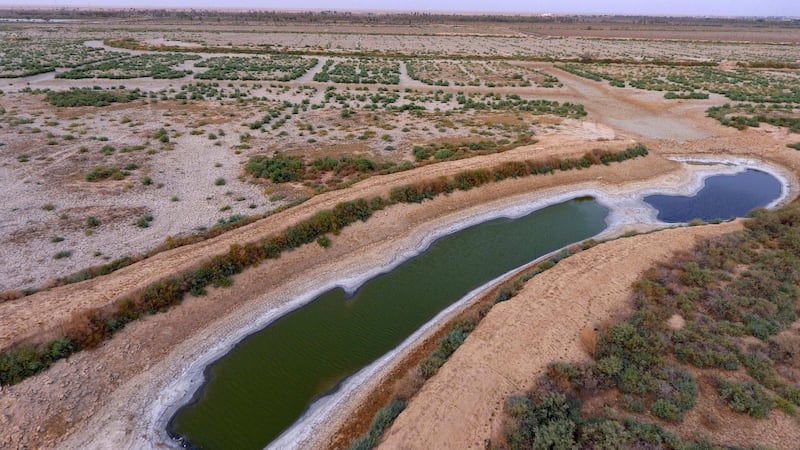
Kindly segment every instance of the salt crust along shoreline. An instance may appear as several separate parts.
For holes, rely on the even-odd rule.
[[[265,312],[255,321],[243,320],[240,328],[218,340],[198,358],[175,371],[176,375],[153,396],[152,407],[146,417],[141,418],[137,445],[156,447],[163,444],[179,449],[179,443],[171,439],[166,432],[167,423],[178,409],[189,401],[205,381],[204,369],[230,351],[237,343],[293,310],[305,305],[322,293],[337,286],[351,293],[369,279],[393,269],[407,260],[423,252],[437,239],[482,222],[502,217],[517,218],[542,208],[581,196],[591,196],[610,210],[606,229],[594,239],[611,238],[631,230],[645,231],[677,225],[656,221],[656,211],[641,200],[644,196],[653,194],[694,195],[701,189],[709,176],[739,173],[747,169],[760,170],[771,174],[781,181],[782,193],[769,207],[779,206],[797,190],[786,170],[756,159],[727,157],[672,157],[675,161],[714,165],[684,164],[679,172],[644,182],[631,183],[620,186],[599,186],[596,181],[532,192],[451,214],[417,234],[417,242],[402,253],[391,255],[385,261],[362,271],[352,270],[343,276],[323,280],[317,288],[283,302]],[[523,267],[515,269],[478,288],[440,313],[396,348],[341,383],[337,391],[317,400],[296,423],[267,448],[320,448],[342,418],[335,416],[356,405],[360,397],[369,392],[404,354],[477,299]],[[526,267],[552,255],[552,253],[529,263]]]

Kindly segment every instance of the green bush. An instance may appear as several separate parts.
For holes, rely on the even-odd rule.
[[[388,405],[378,411],[373,418],[369,430],[365,435],[361,436],[353,441],[350,446],[350,450],[367,450],[373,448],[380,440],[383,434],[404,409],[406,405],[402,400],[397,399],[393,399]]]
[[[718,385],[717,389],[719,394],[728,404],[734,411],[745,413],[753,417],[760,418],[766,418],[770,411],[774,406],[774,402],[767,392],[759,385],[753,382],[721,381]]]
[[[580,431],[579,444],[588,446],[594,450],[614,450],[628,448],[632,441],[632,436],[621,423],[613,420],[603,420],[595,422],[591,422],[581,427]]]
[[[136,225],[141,228],[147,228],[150,226],[150,222],[154,220],[153,216],[149,214],[147,214],[138,218],[136,222]]]
[[[90,228],[94,228],[99,226],[100,224],[101,226],[101,221],[97,218],[94,216],[88,216],[86,219],[86,226]]]
[[[559,392],[549,392],[544,394],[535,402],[524,396],[512,396],[505,403],[504,410],[513,420],[513,427],[506,430],[506,440],[510,449],[571,449],[575,447],[579,431],[578,426],[580,415],[580,403]]]
[[[474,327],[474,323],[468,322],[462,322],[454,325],[450,332],[441,339],[437,348],[430,354],[421,361],[417,369],[419,374],[425,379],[431,378],[453,353],[464,341]]]
[[[54,259],[58,259],[69,258],[72,254],[72,252],[68,250],[63,250],[58,252],[54,255]]]
[[[125,103],[141,98],[142,94],[139,90],[132,91],[116,90],[97,90],[89,88],[73,88],[67,91],[49,91],[46,95],[46,101],[54,106],[61,107],[94,106],[100,107],[109,105],[113,103]]]
[[[90,182],[95,182],[108,179],[115,180],[121,180],[128,176],[129,172],[116,167],[107,167],[101,166],[93,169],[85,174],[84,177],[85,181]]]
[[[65,337],[58,337],[45,346],[39,347],[26,346],[0,353],[0,385],[13,385],[28,377],[36,374],[50,366],[53,362],[71,355],[76,349],[75,343]]]
[[[245,168],[247,172],[256,177],[269,179],[275,183],[279,183],[303,180],[306,169],[305,165],[301,158],[296,156],[290,156],[278,153],[271,158],[266,156],[259,155],[251,157]]]
[[[657,417],[674,422],[680,422],[683,417],[681,412],[675,404],[665,399],[657,399],[651,406],[651,412]]]
[[[330,239],[326,236],[319,236],[316,240],[316,241],[320,246],[324,248],[328,248],[331,244],[331,243]]]

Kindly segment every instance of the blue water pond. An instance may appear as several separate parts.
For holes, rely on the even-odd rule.
[[[696,194],[692,196],[660,195],[651,195],[644,197],[644,201],[658,210],[658,220],[669,223],[679,223],[688,222],[694,219],[709,221],[717,219],[727,220],[732,218],[745,216],[748,212],[756,208],[766,206],[780,196],[782,191],[782,183],[771,174],[759,170],[749,169],[743,172],[732,175],[719,175],[710,177],[705,180],[704,187]]]

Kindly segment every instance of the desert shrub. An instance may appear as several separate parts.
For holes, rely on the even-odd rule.
[[[742,355],[741,358],[742,362],[750,376],[764,386],[770,389],[774,389],[779,386],[780,382],[778,374],[774,369],[774,363],[765,356],[755,353],[750,353],[752,354]]]
[[[692,323],[683,329],[675,331],[672,336],[674,354],[679,361],[702,368],[715,367],[730,370],[738,369],[739,365],[735,344],[718,330],[708,328]]]
[[[577,425],[571,420],[562,419],[550,421],[537,427],[534,448],[541,449],[564,450],[570,450],[576,447],[575,436],[577,429]]]
[[[502,286],[499,290],[495,298],[494,303],[499,303],[508,300],[512,298],[514,294],[514,290],[509,286]]]
[[[109,263],[84,269],[71,275],[57,279],[57,285],[69,284],[93,278],[97,276],[109,274],[119,269],[127,266],[142,259],[142,257],[124,257],[112,261]]]
[[[373,448],[380,440],[383,434],[404,409],[406,405],[402,400],[397,399],[393,399],[388,405],[378,411],[373,418],[368,432],[364,435],[359,437],[352,442],[350,446],[350,450],[367,450]]]
[[[68,258],[72,255],[72,251],[67,250],[63,250],[56,253],[53,258],[55,259],[59,259]]]
[[[485,169],[475,169],[473,170],[468,170],[457,173],[454,178],[455,185],[458,189],[466,191],[484,184],[492,180],[491,173]]]
[[[579,443],[582,445],[588,445],[594,450],[615,450],[623,448],[628,448],[632,440],[632,436],[621,423],[613,420],[601,420],[594,422],[589,422],[580,429]]]
[[[453,353],[464,341],[474,327],[474,322],[460,322],[455,324],[448,334],[443,337],[440,341],[438,347],[421,361],[417,369],[418,373],[425,379],[431,378]]]
[[[632,437],[635,443],[640,443],[638,447],[651,448],[640,444],[648,444],[657,448],[678,449],[686,447],[688,443],[684,443],[673,433],[664,429],[656,423],[639,422],[632,418],[624,418],[623,423],[624,427]]]
[[[608,164],[612,162],[620,162],[625,160],[648,155],[648,149],[642,144],[637,144],[621,152],[613,153],[605,153],[600,157],[602,164]]]
[[[139,227],[142,228],[147,228],[151,225],[150,224],[154,219],[152,215],[148,214],[147,214],[138,218],[135,224]]]
[[[108,327],[105,318],[100,315],[97,311],[90,311],[85,313],[73,313],[68,324],[65,328],[67,330],[66,334],[68,339],[81,349],[89,349],[97,347],[107,338],[111,335],[111,331]]]
[[[316,239],[317,244],[324,248],[326,248],[330,247],[331,243],[330,239],[326,236],[321,236]]]
[[[36,374],[49,367],[53,362],[71,355],[77,348],[74,342],[65,337],[58,337],[46,345],[38,347],[30,346],[24,346],[0,353],[0,385],[13,385],[28,377]]]
[[[432,199],[433,197],[431,194],[421,190],[419,186],[415,185],[407,185],[403,186],[395,187],[390,190],[389,200],[393,202],[402,203],[419,203],[426,199]]]
[[[648,367],[661,365],[664,348],[664,342],[650,330],[635,327],[632,323],[621,323],[610,326],[605,332],[600,335],[597,350],[598,357],[615,356],[622,360],[626,366]]]
[[[774,402],[767,392],[759,385],[752,382],[720,381],[717,388],[719,394],[728,404],[735,411],[744,413],[757,418],[765,418],[774,406]]]
[[[673,403],[664,399],[657,399],[651,406],[651,411],[655,416],[669,421],[678,422],[682,419],[682,414],[678,407]]]
[[[126,103],[137,99],[141,97],[142,93],[137,90],[132,91],[118,90],[98,90],[90,88],[73,88],[66,91],[49,91],[46,95],[46,101],[51,104],[58,107],[95,106],[100,107],[109,105],[113,103]]]
[[[153,313],[164,310],[170,306],[176,304],[182,300],[183,292],[181,288],[181,280],[175,277],[171,277],[156,283],[148,287],[135,301],[141,310],[149,313]]]
[[[665,99],[708,99],[709,95],[708,93],[692,91],[690,92],[685,92],[679,93],[672,91],[668,91],[664,96]]]
[[[101,223],[100,219],[94,216],[88,216],[86,219],[86,226],[89,228],[93,228],[97,227],[102,224]]]
[[[501,180],[507,178],[514,178],[523,177],[529,175],[529,171],[528,166],[523,162],[515,161],[511,161],[502,164],[494,168],[492,172],[495,180]]]
[[[535,399],[520,395],[509,397],[504,406],[504,412],[509,415],[512,420],[512,427],[506,430],[506,440],[510,449],[526,449],[530,448],[553,449],[570,449],[575,446],[578,433],[578,422],[580,414],[580,404],[575,399],[568,397],[560,392],[548,392]]]
[[[251,157],[245,168],[247,172],[256,177],[269,179],[275,183],[279,183],[302,180],[304,176],[306,168],[304,163],[300,157],[286,155],[279,153],[270,158],[262,155],[258,155]]]
[[[90,182],[94,182],[108,179],[115,180],[121,180],[128,176],[129,172],[116,167],[109,167],[101,166],[93,169],[86,173],[84,176],[85,181]]]

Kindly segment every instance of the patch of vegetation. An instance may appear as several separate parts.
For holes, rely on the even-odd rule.
[[[676,93],[678,92],[668,91],[664,96],[665,99],[708,99],[710,95],[706,93],[693,91],[689,92],[684,92]]]
[[[425,145],[417,145],[412,148],[412,153],[417,161],[426,161],[431,159],[440,160],[457,159],[469,156],[473,154],[483,154],[501,151],[509,147],[517,146],[518,144],[511,146],[500,146],[496,142],[489,140],[480,140],[482,141],[464,142],[452,142],[432,143]],[[526,143],[532,143],[529,139]]]
[[[64,91],[49,91],[46,95],[46,101],[54,106],[63,107],[92,106],[101,107],[109,105],[113,103],[125,103],[133,101],[143,96],[142,92],[137,89],[132,91],[122,90],[105,90],[90,88],[71,88],[70,90]]]
[[[747,414],[753,417],[760,418],[766,418],[771,410],[774,406],[773,400],[766,391],[759,383],[749,382],[721,381],[718,386],[719,395],[723,398],[734,411]]]
[[[174,69],[174,67],[188,60],[195,60],[200,59],[199,55],[176,53],[163,53],[161,54],[143,54],[114,59],[82,66],[58,74],[56,78],[73,79],[93,78],[126,79],[144,77],[151,77],[155,79],[171,79],[184,77],[192,72]]]
[[[608,80],[612,86],[623,87],[627,84],[640,89],[659,91],[666,91],[665,98],[708,98],[707,93],[716,93],[725,96],[733,101],[759,103],[800,103],[800,79],[772,71],[743,68],[722,69],[705,65],[682,65],[674,64],[566,64],[557,67],[582,77],[597,81]]]
[[[54,259],[58,259],[69,258],[72,254],[72,252],[68,250],[63,250],[58,252],[54,255]]]
[[[29,76],[53,71],[60,67],[73,67],[122,56],[125,53],[117,52],[109,52],[99,48],[94,48],[84,45],[83,41],[77,40],[51,39],[40,37],[35,39],[11,37],[0,41],[0,78],[12,78]]]
[[[770,106],[741,103],[736,105],[725,104],[721,106],[710,107],[707,111],[707,116],[718,120],[722,125],[729,126],[742,130],[751,127],[757,128],[762,123],[767,123],[775,126],[788,128],[793,132],[800,132],[800,110],[791,104],[783,105],[774,105]]]
[[[101,225],[101,220],[94,216],[88,216],[86,219],[86,226],[89,228],[95,228]]]
[[[90,182],[95,182],[109,179],[114,180],[121,180],[126,178],[130,173],[129,171],[115,167],[100,166],[93,169],[86,173],[84,176],[85,181]]]
[[[444,363],[466,339],[469,334],[473,331],[480,318],[469,320],[464,320],[453,325],[449,333],[441,339],[438,347],[430,354],[421,361],[417,368],[418,372],[423,379],[427,379],[433,376]]]
[[[31,346],[23,346],[16,349],[0,353],[0,385],[13,385],[28,377],[36,374],[47,368],[53,363],[70,355],[76,350],[75,344],[66,338],[60,337],[39,348]]]
[[[135,224],[140,228],[149,228],[150,224],[154,219],[152,215],[148,214],[147,214],[138,218]]]
[[[366,434],[356,439],[350,446],[350,450],[368,450],[373,448],[379,441],[385,431],[393,422],[396,418],[402,412],[405,407],[405,402],[395,399],[390,404],[383,408],[374,416],[369,429]]]
[[[301,157],[291,156],[278,153],[271,157],[260,155],[252,156],[245,168],[246,172],[256,177],[268,179],[275,183],[279,183],[302,180],[305,177],[306,167]]]
[[[207,71],[195,75],[195,79],[240,80],[265,80],[290,81],[300,77],[318,63],[318,59],[301,57],[292,55],[276,54],[265,57],[214,57],[195,63],[195,67],[208,67]]]
[[[359,58],[357,59],[348,59],[337,61],[333,59],[328,59],[319,72],[314,75],[314,81],[321,82],[325,82],[363,84],[399,84],[400,67],[399,62],[385,59]]]

